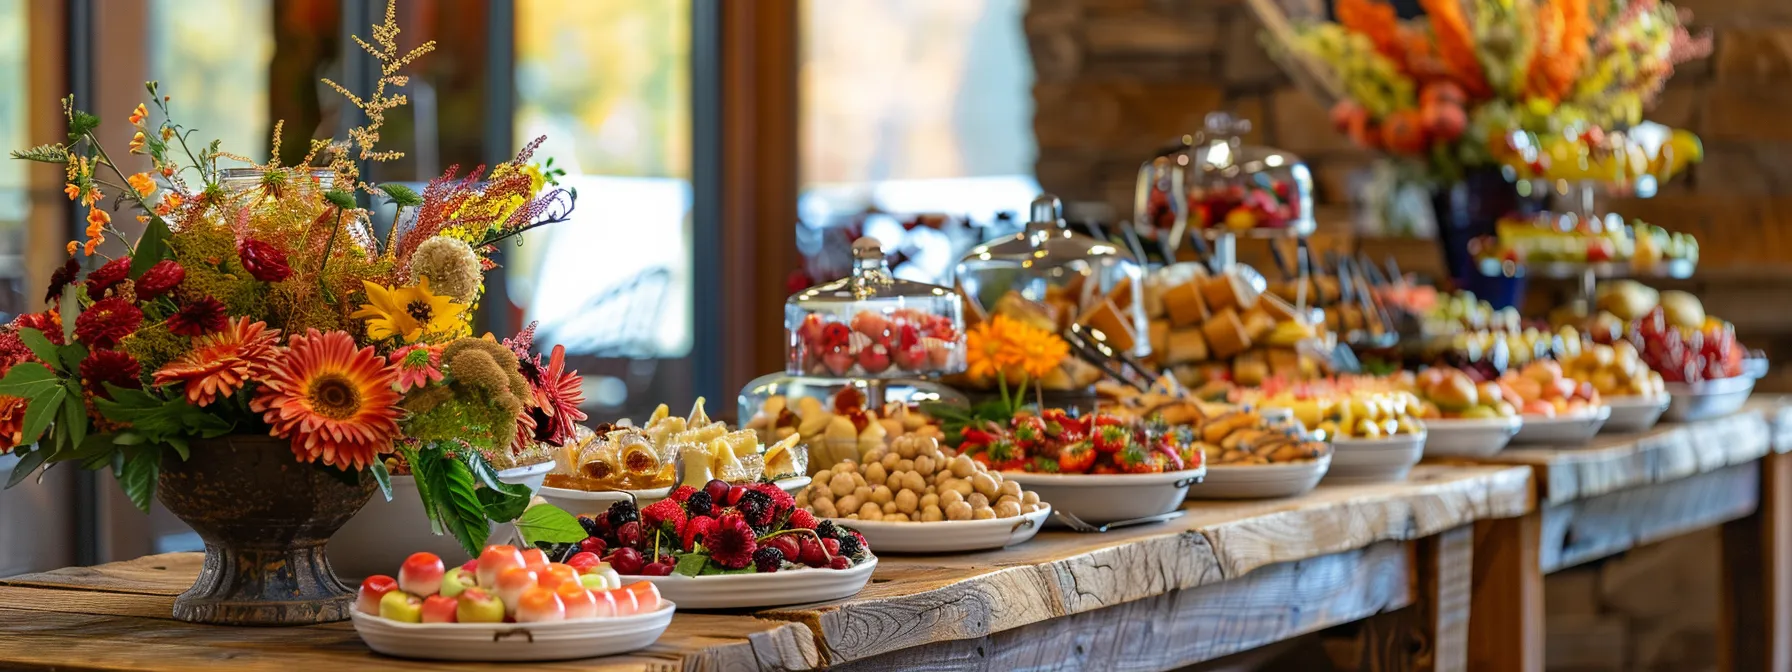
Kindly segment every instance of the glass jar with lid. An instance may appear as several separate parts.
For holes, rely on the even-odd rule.
[[[1142,165],[1138,179],[1136,213],[1142,231],[1166,231],[1172,240],[1181,240],[1191,229],[1213,239],[1225,234],[1265,237],[1283,235],[1306,236],[1314,230],[1312,173],[1297,155],[1280,150],[1243,144],[1242,136],[1250,131],[1251,123],[1221,111],[1207,115],[1203,132],[1195,136],[1184,136],[1184,147],[1163,151]]]
[[[1032,202],[1030,221],[1022,232],[970,249],[955,268],[956,285],[973,305],[969,308],[977,316],[1016,311],[1054,324],[1062,331],[1078,325],[1078,332],[1119,352],[1143,358],[1151,352],[1142,294],[1142,267],[1132,254],[1119,245],[1069,231],[1062,217],[1060,201],[1054,196],[1045,193]]]
[[[893,278],[877,240],[867,237],[853,243],[854,266],[850,276],[793,294],[786,303],[787,353],[787,374],[862,379],[924,378],[959,372],[965,367],[962,306],[959,296],[948,288]]]
[[[903,436],[929,437],[942,440],[946,435],[939,419],[928,412],[940,405],[969,408],[966,396],[941,384],[918,380],[876,380],[770,374],[756,379],[741,390],[738,400],[742,428],[757,432],[761,441],[770,444],[800,433],[802,444],[808,447],[808,471],[812,474],[846,459],[860,460],[862,456]]]

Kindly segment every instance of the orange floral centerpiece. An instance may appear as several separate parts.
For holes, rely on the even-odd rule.
[[[549,459],[548,447],[571,440],[582,400],[577,372],[567,371],[558,346],[546,362],[532,351],[532,329],[504,341],[471,335],[471,319],[497,244],[531,228],[566,219],[575,198],[530,158],[537,140],[510,162],[460,175],[452,169],[419,192],[361,181],[356,161],[394,159],[401,154],[376,148],[384,111],[404,103],[402,68],[434,45],[401,54],[391,5],[371,44],[356,39],[382,66],[382,76],[365,99],[331,83],[371,120],[345,142],[315,141],[300,165],[258,164],[210,145],[188,144],[195,132],[168,118],[170,98],[148,83],[149,104],[135,106],[129,150],[151,169],[129,175],[97,141],[98,118],[63,100],[70,140],[12,153],[17,158],[65,166],[68,197],[87,210],[85,238],[67,244],[68,261],[51,277],[43,308],[0,328],[0,451],[21,457],[8,486],[39,470],[64,466],[110,470],[139,509],[158,497],[206,538],[208,570],[175,607],[181,619],[239,623],[289,623],[346,619],[353,594],[332,575],[321,546],[382,487],[391,497],[389,469],[402,467],[415,477],[431,525],[476,554],[495,523],[516,520],[526,540],[562,543],[586,537],[574,518],[551,507],[528,508],[530,489],[498,480],[497,470]],[[399,206],[394,226],[377,234],[362,199],[383,198]],[[103,205],[109,200],[135,212],[144,232],[133,240],[119,230]],[[220,168],[233,159],[247,168]]]

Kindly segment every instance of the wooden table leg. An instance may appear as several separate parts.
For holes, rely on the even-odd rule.
[[[1416,603],[1403,609],[1379,614],[1360,623],[1351,641],[1331,643],[1344,651],[1346,664],[1334,658],[1334,666],[1364,672],[1465,672],[1468,668],[1468,634],[1474,535],[1473,528],[1467,525],[1411,543],[1409,550],[1413,559],[1412,588]]]
[[[1472,560],[1472,595],[1468,628],[1468,670],[1492,672],[1542,672],[1544,655],[1543,622],[1543,578],[1540,559],[1542,524],[1540,511],[1533,511],[1521,517],[1478,521],[1474,524]]]
[[[1720,623],[1719,669],[1725,672],[1776,672],[1792,669],[1792,454],[1768,454],[1761,464],[1759,506],[1753,515],[1723,525],[1723,611]]]

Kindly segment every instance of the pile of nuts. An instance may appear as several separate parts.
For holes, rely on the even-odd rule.
[[[1035,492],[1023,491],[1017,482],[1007,480],[964,455],[952,456],[941,450],[938,440],[927,436],[906,435],[896,439],[888,448],[877,448],[866,454],[864,465],[848,460],[814,474],[812,483],[797,495],[797,505],[806,507],[818,517],[891,522],[965,521],[1016,517],[1045,508]]]

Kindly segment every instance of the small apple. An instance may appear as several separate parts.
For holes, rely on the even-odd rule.
[[[432,553],[420,552],[410,555],[401,567],[398,578],[399,589],[415,595],[432,595],[437,593],[442,586],[444,575],[444,566],[441,558]]]
[[[409,623],[421,623],[422,611],[422,600],[416,596],[399,590],[395,590],[385,594],[380,600],[378,615],[382,618],[393,621]]]
[[[557,563],[553,563],[546,570],[538,573],[538,585],[550,589],[556,589],[562,584],[581,585],[580,574],[570,566]]]
[[[508,545],[492,545],[485,548],[479,556],[476,575],[478,585],[495,588],[498,575],[507,569],[514,567],[524,567],[526,563],[522,555],[515,546]]]
[[[601,558],[597,553],[587,552],[581,552],[575,554],[569,558],[565,564],[572,567],[583,575],[589,568],[603,564]]]
[[[499,575],[496,581],[497,594],[504,604],[508,613],[514,613],[517,607],[517,602],[523,592],[530,588],[537,587],[539,577],[538,573],[525,567],[513,567],[505,570]]]
[[[442,580],[439,594],[449,597],[456,597],[467,588],[477,585],[476,576],[472,571],[464,568],[457,568],[445,574]]]
[[[829,350],[822,355],[821,359],[828,372],[836,376],[842,376],[850,369],[854,362],[854,358],[845,346],[841,346]]]
[[[594,600],[595,617],[605,618],[617,616],[617,609],[615,600],[606,589],[587,589]]]
[[[566,619],[566,611],[563,603],[555,592],[541,587],[532,587],[521,593],[517,600],[515,616],[518,623],[559,621]]]
[[[858,355],[858,363],[864,368],[867,373],[874,374],[881,373],[890,366],[891,359],[887,349],[882,344],[873,344],[861,350]]]
[[[625,587],[628,591],[634,595],[638,610],[644,612],[650,612],[656,610],[661,599],[661,596],[656,584],[650,581],[640,581]]]
[[[580,576],[580,582],[581,586],[590,590],[607,590],[613,585],[608,582],[602,573],[587,573]]]
[[[478,560],[476,559],[470,559],[459,567],[471,572],[477,572],[478,564]]]
[[[625,587],[610,590],[605,592],[614,600],[615,608],[615,615],[619,617],[634,615],[639,612],[636,594]]]
[[[565,618],[569,620],[573,619],[592,618],[598,615],[598,603],[591,590],[577,584],[562,584],[554,590],[565,608]]]
[[[423,601],[421,612],[421,623],[451,623],[456,622],[457,600],[453,597],[442,595],[431,595]]]
[[[458,599],[456,612],[457,622],[466,623],[490,623],[503,622],[505,615],[505,608],[503,603],[484,588],[470,587],[461,593]]]
[[[875,311],[866,310],[858,313],[851,320],[852,330],[874,339],[881,339],[891,329],[891,321]]]
[[[926,347],[918,341],[907,346],[899,346],[892,350],[892,358],[896,366],[903,369],[913,370],[925,368],[929,359]]]
[[[538,548],[530,548],[521,552],[524,560],[524,565],[529,569],[539,572],[544,571],[550,562],[544,551]]]
[[[396,581],[392,577],[384,575],[374,575],[366,578],[362,583],[358,592],[356,610],[369,615],[379,615],[381,599],[391,591],[397,590],[398,586]]]

